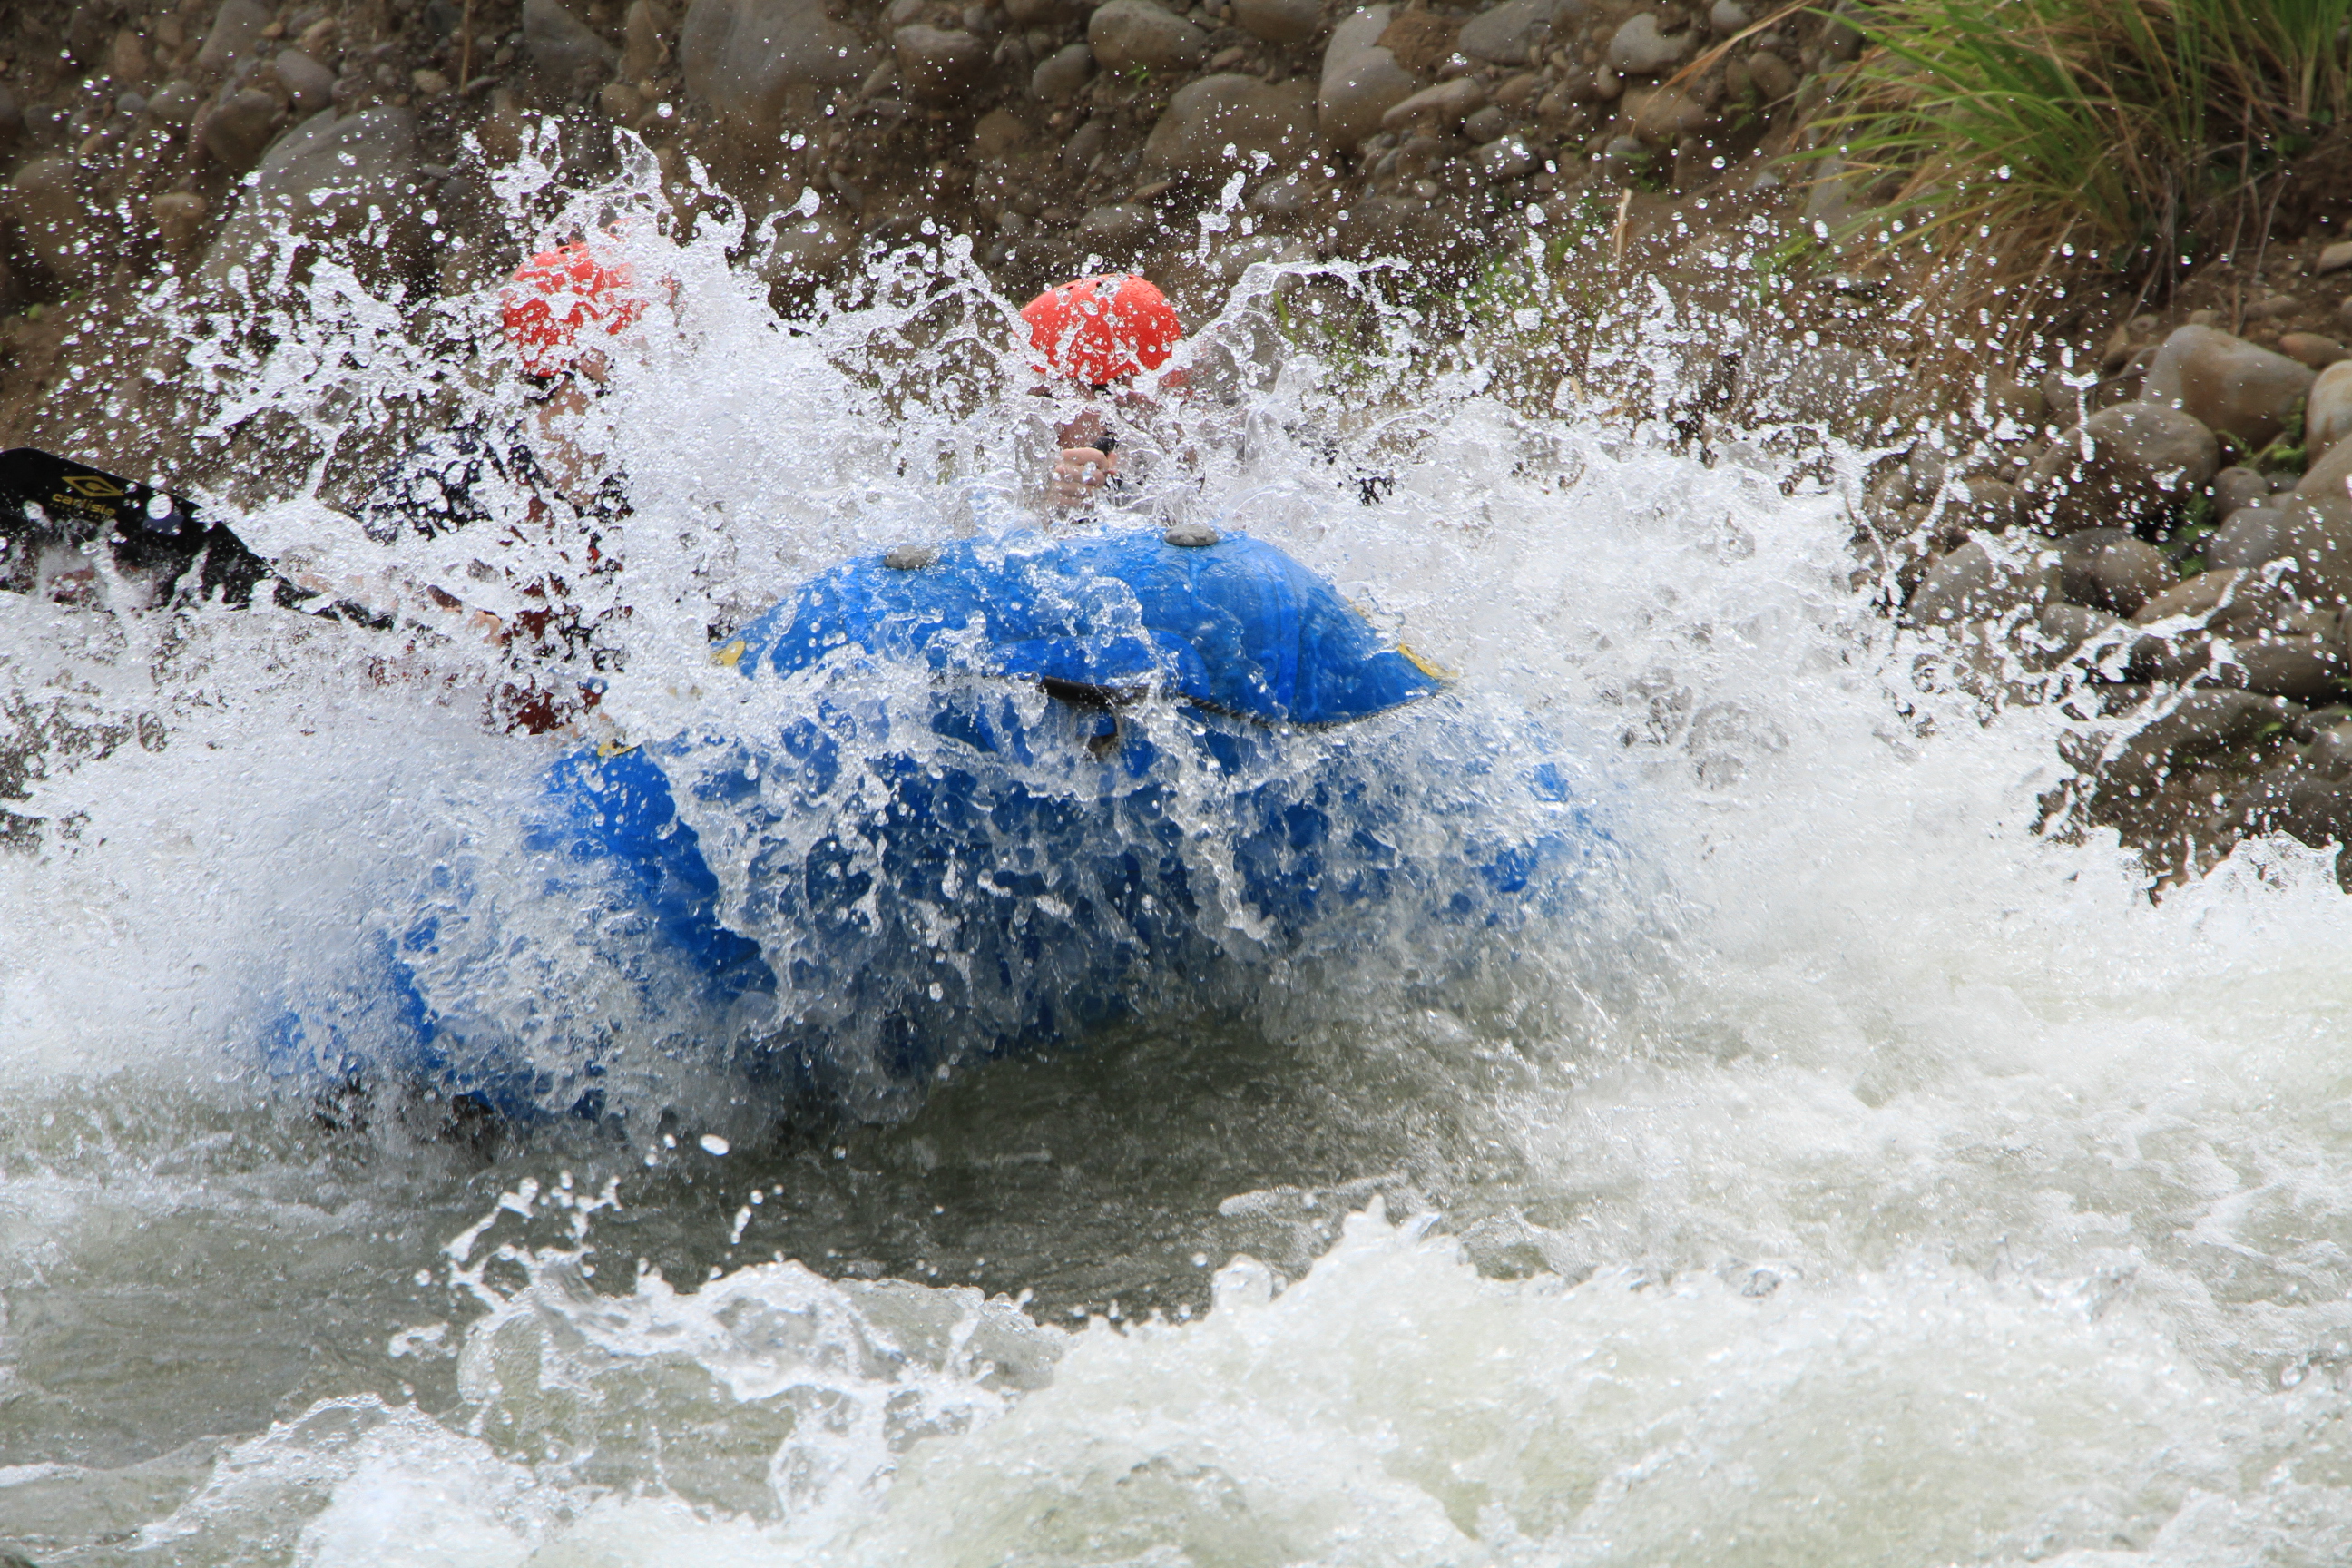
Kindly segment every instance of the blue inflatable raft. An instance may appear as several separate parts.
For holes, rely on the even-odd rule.
[[[408,916],[376,941],[368,976],[287,1012],[269,1050],[274,1071],[313,1083],[395,1080],[523,1120],[563,1112],[591,1117],[702,1095],[894,1114],[941,1068],[1067,1040],[1141,1011],[1233,1000],[1250,973],[1315,946],[1381,941],[1380,913],[1485,927],[1559,905],[1603,843],[1552,763],[1469,712],[1428,667],[1382,639],[1330,584],[1270,544],[1236,535],[1129,531],[1053,541],[1030,532],[854,561],[810,581],[713,651],[743,682],[716,720],[655,744],[575,750],[555,763],[520,837],[504,893],[487,899],[478,871],[428,868]]]

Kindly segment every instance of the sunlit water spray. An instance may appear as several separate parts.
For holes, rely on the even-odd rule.
[[[1798,476],[1770,441],[1698,453],[1575,403],[1538,419],[1449,380],[1406,406],[1368,398],[1257,273],[1197,338],[1196,392],[1162,416],[1205,479],[1174,500],[1282,544],[1461,678],[1460,720],[1475,734],[1539,733],[1608,821],[1626,867],[1614,895],[1479,942],[1402,913],[1185,1013],[1136,1019],[1073,1053],[961,1068],[884,1121],[754,1139],[713,1089],[690,1118],[467,1147],[393,1121],[334,1133],[260,1069],[252,1042],[268,989],[438,864],[512,894],[505,845],[552,744],[483,730],[491,654],[273,615],[109,616],[19,601],[0,620],[12,690],[94,737],[39,781],[40,852],[1,857],[0,1530],[63,1562],[832,1563],[2321,1563],[2352,1552],[2343,1383],[2352,1373],[2343,898],[2313,856],[2269,848],[2154,905],[2117,847],[2035,839],[2036,798],[2058,778],[2055,709],[1985,712],[1853,588],[1843,500],[1861,455]],[[1004,302],[955,260],[873,276],[871,295],[783,326],[729,256],[748,241],[722,225],[675,240],[627,181],[557,213],[527,176],[512,193],[553,228],[621,219],[641,267],[677,280],[674,329],[646,334],[589,416],[635,500],[612,601],[629,606],[604,712],[629,739],[677,733],[724,711],[708,639],[845,553],[970,531],[1051,437],[1046,401],[1019,391]],[[413,346],[463,340],[318,276],[260,359],[218,351],[226,407],[367,449],[427,400],[513,412],[499,371]],[[334,573],[387,565],[345,515],[351,464],[306,457],[254,499],[253,542]],[[513,1006],[560,1016],[569,974],[523,965]],[[478,335],[493,304],[433,306]]]

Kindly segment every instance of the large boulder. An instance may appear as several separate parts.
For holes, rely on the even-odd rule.
[[[817,89],[856,85],[878,64],[878,54],[850,28],[829,18],[824,0],[693,0],[681,28],[677,53],[687,90],[740,132],[772,140],[793,112],[795,98],[813,99]]]
[[[405,108],[384,106],[338,120],[331,110],[313,117],[280,139],[261,161],[235,210],[208,249],[198,276],[205,286],[258,294],[279,261],[301,266],[301,256],[332,245],[342,249],[372,282],[415,258],[423,238],[421,187],[425,180],[417,152],[415,117]]]
[[[1177,90],[1144,145],[1145,165],[1168,175],[1205,179],[1218,178],[1237,169],[1255,170],[1257,154],[1264,153],[1276,168],[1296,165],[1320,146],[1314,98],[1305,82],[1270,84],[1250,75],[1219,74],[1202,78]]]
[[[2125,527],[2166,514],[2211,479],[2219,465],[2219,446],[2210,429],[2190,416],[2157,404],[2131,403],[2104,410],[2061,435],[2033,465],[2034,489],[2048,530],[2062,534],[2097,525]]]
[[[2305,426],[2305,444],[2308,459],[2315,466],[2352,430],[2352,359],[2334,363],[2319,373],[2307,395]]]
[[[1318,124],[1326,139],[1341,148],[1352,147],[1379,132],[1385,111],[1412,96],[1422,85],[1420,78],[1398,64],[1391,51],[1378,42],[1392,18],[1391,6],[1382,4],[1360,10],[1337,25],[1327,47],[1318,96]]]
[[[1098,63],[1107,70],[1120,71],[1137,68],[1160,73],[1195,67],[1208,56],[1208,35],[1152,0],[1109,0],[1094,11],[1087,26],[1087,41]]]
[[[1473,59],[1504,65],[1528,64],[1532,52],[1549,43],[1561,0],[1507,0],[1503,4],[1469,19],[1463,26],[1455,43],[1460,53]]]
[[[2184,411],[2213,431],[2229,434],[2257,451],[2285,431],[2295,403],[2310,393],[2315,373],[2296,361],[2213,328],[2190,325],[2177,329],[2162,344],[2142,377],[2142,399]]]

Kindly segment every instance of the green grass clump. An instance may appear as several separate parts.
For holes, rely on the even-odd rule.
[[[2267,220],[2268,179],[2347,110],[2347,0],[1882,0],[1866,14],[1848,17],[1873,45],[1843,82],[1813,155],[1842,160],[1852,177],[1883,198],[1838,237],[1930,262],[1924,282],[1942,281],[1964,309],[2098,267],[2141,283],[2177,277],[2184,265],[2255,240]]]

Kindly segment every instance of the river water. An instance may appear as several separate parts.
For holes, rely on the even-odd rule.
[[[1298,322],[1323,285],[1234,297],[1174,437],[1203,480],[1176,500],[1285,545],[1461,678],[1465,703],[1534,725],[1580,778],[1626,862],[1613,890],[1482,947],[1412,923],[1045,1058],[960,1068],[899,1120],[720,1134],[643,1115],[623,1133],[450,1134],[390,1119],[338,1130],[257,1064],[256,996],[364,914],[385,876],[488,826],[550,751],[478,723],[478,685],[394,670],[372,633],[276,616],[113,616],[24,600],[0,606],[6,686],[53,737],[41,847],[0,860],[0,1537],[52,1563],[804,1563],[2319,1564],[2352,1559],[2352,1084],[2346,1077],[2348,905],[2316,857],[2257,847],[2158,903],[2116,845],[2036,837],[2037,798],[2061,777],[2055,707],[1986,708],[1852,585],[1846,510],[1869,453],[1724,437],[1697,447],[1564,384],[1549,414],[1495,400],[1477,352],[1385,404]],[[973,527],[965,477],[1007,472],[1045,426],[986,366],[1007,306],[948,266],[782,331],[715,232],[681,247],[639,235],[640,258],[678,279],[677,326],[632,353],[595,415],[636,503],[617,583],[631,657],[608,708],[642,735],[697,710],[708,633],[844,553]],[[436,373],[416,324],[321,279],[263,351],[218,350],[226,405],[292,432],[389,423]],[[257,543],[330,562],[369,560],[327,477],[263,465],[243,503]],[[1393,372],[1427,351],[1402,307],[1370,347]],[[1666,353],[1680,329],[1655,315],[1628,340]]]

